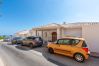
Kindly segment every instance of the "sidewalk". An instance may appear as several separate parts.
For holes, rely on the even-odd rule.
[[[94,57],[99,58],[99,53],[95,52],[91,52],[90,55],[90,56]]]

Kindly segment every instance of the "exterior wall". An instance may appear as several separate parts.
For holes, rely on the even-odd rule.
[[[37,31],[37,36],[39,36],[43,38],[45,40],[52,40],[52,32],[57,32],[57,30],[45,30],[41,31]]]
[[[25,30],[23,31],[17,32],[15,35],[15,36],[20,37],[26,37],[31,35],[30,32],[30,30]]]
[[[32,36],[36,36],[36,30],[30,30],[30,35]]]
[[[69,28],[62,30],[62,31],[64,35],[62,35],[62,37],[67,36],[73,36],[78,37],[82,37],[82,28]]]
[[[62,25],[61,26],[65,27],[60,29],[61,28],[58,28],[59,25],[57,25],[57,30],[56,28],[54,28],[52,30],[43,30],[42,28],[42,31],[37,30],[37,31],[32,29],[32,31],[31,29],[29,33],[26,29],[26,31],[22,31],[15,34],[18,36],[23,36],[21,37],[32,36],[39,36],[43,38],[45,40],[52,40],[52,32],[57,32],[57,38],[59,38],[67,36],[68,36],[83,37],[86,41],[88,45],[88,46],[92,52],[99,52],[99,43],[98,45],[99,41],[99,38],[98,40],[99,36],[98,33],[99,35],[99,23],[77,23],[79,24],[75,23],[74,24],[70,24]],[[50,26],[49,28],[50,29],[50,27],[52,28],[51,26],[49,25]]]
[[[57,28],[57,39],[63,38],[62,37],[62,28]]]
[[[82,37],[85,38],[86,41],[88,46],[90,49],[90,51],[95,52],[99,52],[99,24],[94,25],[84,26],[82,28]]]
[[[42,36],[42,31],[37,31],[37,36],[43,37]]]
[[[46,40],[52,40],[52,32],[57,32],[57,30],[50,30],[46,31],[43,31],[43,38]],[[46,34],[47,32],[47,36]]]

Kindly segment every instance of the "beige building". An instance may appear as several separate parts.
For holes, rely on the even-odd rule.
[[[92,52],[99,52],[99,43],[98,45],[99,41],[98,39],[99,37],[98,33],[99,35],[99,23],[97,22],[86,22],[88,23],[84,22],[82,23],[76,23],[62,24],[55,24],[57,23],[50,24],[36,28],[33,28],[30,32],[32,36],[41,36],[44,40],[49,41],[47,40],[54,41],[57,39],[68,36],[81,37],[85,38],[86,41],[89,47]]]

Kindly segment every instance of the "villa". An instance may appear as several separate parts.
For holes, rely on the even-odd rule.
[[[32,28],[29,32],[30,34],[28,35],[35,36],[39,36],[43,38],[44,40],[49,41],[54,41],[60,38],[68,36],[81,37],[83,37],[86,41],[87,44],[91,51],[92,52],[99,52],[99,34],[98,36],[99,32],[99,23],[97,22],[79,22],[81,23],[77,22],[79,23],[67,23],[69,24],[66,23],[62,24],[58,24],[54,23],[39,27],[35,28]]]

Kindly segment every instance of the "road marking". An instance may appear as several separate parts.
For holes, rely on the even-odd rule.
[[[2,59],[0,57],[0,66],[5,66]]]

